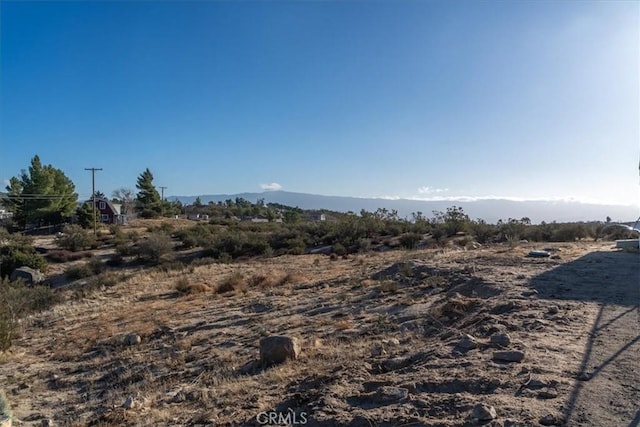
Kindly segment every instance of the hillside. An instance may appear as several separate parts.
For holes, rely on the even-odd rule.
[[[322,255],[288,256],[223,264],[194,265],[180,269],[131,270],[117,276],[116,282],[83,299],[72,300],[24,321],[22,336],[1,360],[0,374],[16,419],[14,425],[41,425],[47,419],[60,426],[214,426],[265,425],[270,413],[289,414],[288,421],[311,426],[456,426],[467,425],[520,426],[545,425],[596,426],[633,425],[638,422],[637,403],[640,399],[638,360],[638,254],[615,252],[609,243],[559,243],[557,257],[544,259],[526,258],[528,251],[541,245],[489,245],[470,252],[446,248],[365,254],[335,259]],[[258,362],[260,338],[271,335],[288,335],[301,340],[300,358],[262,370]],[[175,287],[191,288],[191,295],[178,292]],[[215,292],[223,284],[229,285],[230,292]]]

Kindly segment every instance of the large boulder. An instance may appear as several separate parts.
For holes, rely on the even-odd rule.
[[[260,360],[263,366],[269,366],[282,363],[289,359],[296,360],[300,353],[300,345],[297,339],[295,338],[284,336],[268,336],[270,337],[265,337],[260,340]]]
[[[19,279],[23,279],[28,285],[33,285],[41,283],[44,279],[44,275],[40,271],[33,269],[29,267],[24,266],[16,269],[11,273],[10,280],[14,281]]]

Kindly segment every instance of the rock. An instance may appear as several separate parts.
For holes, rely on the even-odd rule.
[[[530,251],[527,256],[529,257],[542,258],[546,257],[550,257],[551,254],[549,252],[545,251],[533,250],[534,251]]]
[[[477,340],[471,335],[467,334],[462,338],[460,339],[456,346],[457,349],[464,351],[468,351],[477,348]]]
[[[477,404],[473,409],[471,417],[480,421],[490,421],[498,417],[494,407],[482,404]]]
[[[494,352],[492,357],[494,361],[505,362],[519,362],[524,359],[525,353],[521,351],[515,350],[510,351],[498,351]]]
[[[541,399],[553,399],[558,397],[558,394],[556,390],[552,388],[547,388],[547,389],[539,391],[537,396]]]
[[[577,375],[577,379],[580,381],[588,381],[592,379],[592,374],[591,374],[587,372],[581,372]]]
[[[496,333],[495,333],[490,336],[490,340],[491,344],[496,345],[494,346],[506,347],[510,345],[511,341],[511,339],[508,333],[504,332],[498,332]]]
[[[395,338],[391,338],[382,341],[384,345],[390,346],[399,346],[400,344],[400,343],[399,339]]]
[[[129,333],[131,334],[126,335],[124,339],[124,343],[127,345],[131,346],[139,344],[141,341],[141,337],[138,335],[134,333]]]
[[[41,421],[41,426],[44,427],[53,427],[54,425],[53,421],[51,419],[47,418],[46,418]]]
[[[289,359],[296,360],[301,352],[299,341],[295,338],[284,336],[268,336],[270,337],[265,337],[260,340],[260,360],[263,366],[268,366],[282,363]]]
[[[171,403],[181,403],[186,401],[187,399],[187,397],[185,393],[181,390],[180,390],[170,399]]]
[[[381,356],[387,354],[383,347],[378,345],[372,348],[371,353],[372,356],[375,357]]]
[[[558,417],[552,414],[548,414],[544,416],[539,420],[540,425],[549,426],[559,425],[563,424],[562,420]]]
[[[122,406],[125,409],[131,409],[135,406],[135,402],[132,396],[128,396]]]
[[[531,297],[538,294],[538,291],[534,289],[530,290],[524,291],[520,294],[524,297]]]
[[[556,305],[553,305],[549,306],[547,311],[548,313],[554,315],[552,314],[557,314],[559,311],[559,307]]]
[[[20,279],[24,280],[28,285],[34,285],[40,283],[44,280],[44,275],[39,271],[26,266],[17,268],[11,273],[10,280],[12,281]]]
[[[382,364],[383,367],[386,372],[389,372],[404,368],[408,366],[412,363],[412,359],[409,357],[396,357],[385,360]]]
[[[406,399],[408,396],[408,389],[404,388],[389,386],[382,386],[377,389],[375,394],[373,398],[376,403],[387,404],[394,403],[400,400]]]

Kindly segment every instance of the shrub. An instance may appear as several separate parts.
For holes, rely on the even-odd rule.
[[[334,254],[338,256],[344,255],[347,252],[345,246],[340,243],[335,243],[332,248]]]
[[[119,254],[113,254],[106,262],[107,265],[112,267],[116,267],[121,266],[123,265],[125,261],[123,257]]]
[[[8,401],[4,392],[4,391],[0,390],[0,419],[10,419],[12,418],[12,414]]]
[[[416,233],[406,233],[400,237],[400,244],[403,248],[412,250],[417,248],[419,243],[422,239],[422,236]]]
[[[190,284],[187,278],[182,277],[176,282],[175,289],[179,292],[185,294],[190,294],[203,293],[207,292],[211,290],[211,288],[205,284],[198,283],[196,284]]]
[[[22,248],[10,245],[0,247],[0,277],[7,277],[17,268],[25,266],[42,271],[46,270],[46,261],[37,253],[33,247],[29,248]]]
[[[70,267],[65,271],[65,277],[71,280],[75,280],[91,276],[95,274],[92,268],[86,263],[84,264],[78,265]]]
[[[63,263],[71,261],[75,261],[79,260],[83,258],[89,258],[93,257],[93,253],[89,251],[76,252],[72,252],[68,250],[55,250],[47,252],[46,257],[50,260],[57,263]]]
[[[57,300],[51,289],[45,286],[27,286],[21,281],[12,282],[5,278],[0,280],[0,350],[6,350],[11,346],[13,339],[17,337],[18,332],[18,323],[19,319],[33,312],[45,310],[51,307]]]
[[[58,239],[58,245],[63,248],[68,249],[74,252],[88,248],[89,248],[96,244],[94,236],[88,231],[77,225],[66,225],[63,230],[63,234]]]
[[[216,293],[226,293],[231,291],[244,289],[245,285],[246,285],[246,281],[243,274],[239,272],[234,272],[222,282],[220,283],[216,289]]]
[[[494,226],[486,223],[484,220],[480,219],[470,224],[471,231],[477,242],[482,244],[486,243],[495,236],[496,230]]]
[[[176,271],[182,271],[186,268],[185,264],[179,261],[175,261],[171,262],[168,262],[162,263],[157,267],[156,268],[161,271],[163,272]]]
[[[96,258],[92,258],[87,264],[88,266],[94,274],[98,274],[102,273],[105,269],[105,265],[100,259]]]
[[[138,243],[138,256],[143,260],[149,262],[158,263],[166,255],[172,251],[173,247],[171,238],[167,234],[160,232],[153,232],[145,239]]]
[[[362,238],[358,240],[357,244],[357,248],[358,252],[363,253],[369,252],[371,248],[371,241],[366,238]]]

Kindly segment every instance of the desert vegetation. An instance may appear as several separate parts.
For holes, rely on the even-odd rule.
[[[312,425],[470,425],[504,421],[501,425],[562,425],[585,409],[585,403],[561,400],[576,393],[575,382],[592,378],[579,358],[596,311],[603,280],[615,288],[606,300],[613,308],[603,315],[614,322],[625,318],[632,269],[622,262],[605,273],[591,264],[620,262],[609,257],[610,240],[628,237],[627,231],[599,222],[533,224],[528,218],[501,220],[494,224],[471,218],[459,207],[402,218],[393,210],[349,212],[317,211],[241,199],[187,206],[160,200],[148,168],[138,177],[138,194],[120,188],[116,196],[139,216],[125,225],[99,225],[94,233],[94,215],[85,203],[76,208],[77,223],[56,223],[57,234],[30,236],[26,226],[60,220],[44,200],[37,212],[26,212],[19,195],[32,174],[59,180],[72,191],[62,172],[34,158],[30,171],[11,184],[17,221],[0,230],[0,366],[17,416],[37,421],[55,418],[64,425],[256,425],[256,414],[275,410],[309,415]],[[44,280],[12,279],[12,273],[23,266],[43,275]],[[549,249],[548,259],[527,258],[532,249]],[[284,344],[279,353],[267,357],[269,342]],[[22,354],[37,370],[17,369]],[[623,400],[619,410],[627,415],[635,399]],[[631,377],[620,367],[617,388]],[[593,252],[603,254],[597,260],[579,261]],[[187,211],[197,222],[173,216]],[[600,393],[588,387],[587,401]],[[629,339],[624,329],[613,341]],[[9,406],[0,393],[0,403]]]

